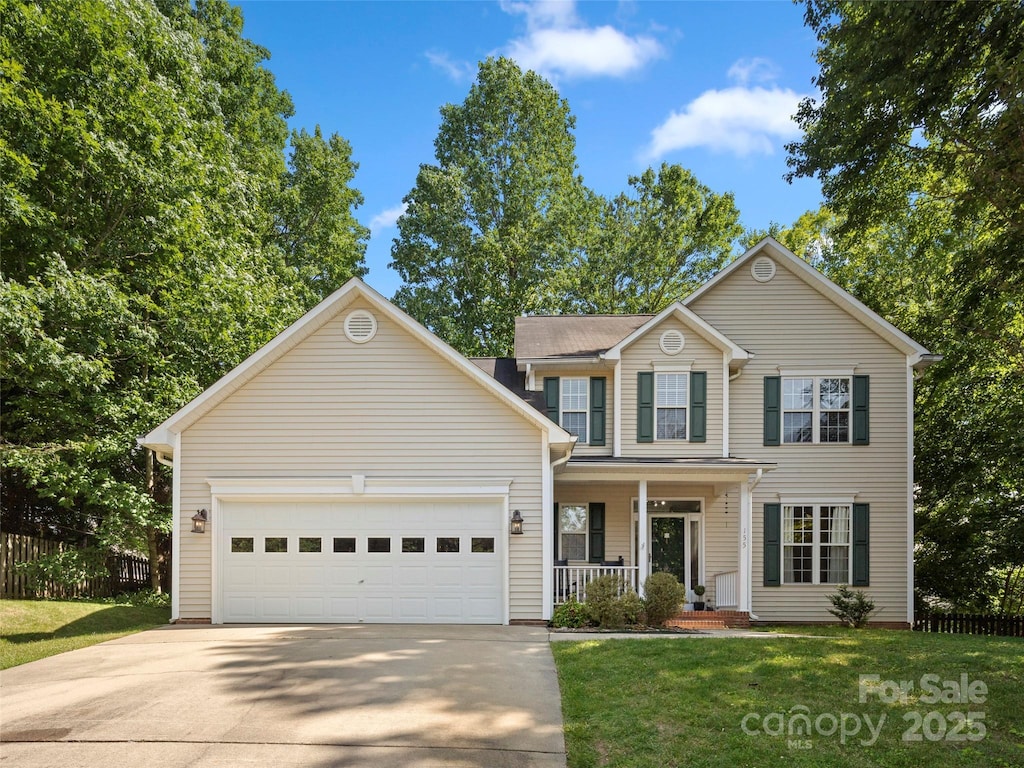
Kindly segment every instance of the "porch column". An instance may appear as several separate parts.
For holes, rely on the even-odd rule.
[[[649,556],[648,531],[648,491],[646,479],[640,479],[638,486],[638,564],[638,592],[643,596],[643,585],[649,573],[649,567],[650,563]]]
[[[752,516],[752,494],[748,482],[744,481],[739,483],[740,495],[740,511],[737,586],[737,610],[750,612],[751,603],[751,585],[752,555],[751,542]]]

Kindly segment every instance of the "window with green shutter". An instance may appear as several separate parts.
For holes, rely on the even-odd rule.
[[[590,377],[590,425],[589,444],[593,446],[604,446],[606,439],[606,377]]]
[[[764,507],[763,558],[763,580],[764,586],[781,586],[781,504],[775,503],[765,503]]]
[[[853,553],[852,582],[853,586],[870,586],[869,569],[869,504],[863,503],[853,504],[853,522],[852,543]]]
[[[604,560],[605,554],[605,503],[589,503],[589,559],[591,563],[599,563]]]
[[[780,446],[781,424],[781,376],[765,376],[764,381],[764,391],[763,404],[764,416],[763,445],[768,446]]]
[[[637,396],[637,443],[649,443],[654,441],[654,373],[641,371],[638,375]]]
[[[559,419],[560,383],[558,377],[545,377],[543,381],[543,386],[546,414],[548,418],[557,424]]]
[[[690,442],[706,442],[707,424],[707,373],[699,371],[690,372]]]

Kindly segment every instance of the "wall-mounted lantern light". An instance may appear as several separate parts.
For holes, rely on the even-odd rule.
[[[518,509],[513,512],[510,522],[510,533],[513,535],[523,535],[523,519]]]
[[[202,534],[206,532],[206,525],[208,521],[208,513],[206,509],[201,509],[191,518],[192,522],[192,532],[195,533]]]

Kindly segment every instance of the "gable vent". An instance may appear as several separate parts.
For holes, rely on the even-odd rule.
[[[660,347],[665,354],[670,355],[678,354],[685,347],[685,340],[683,335],[679,330],[671,329],[666,331],[661,335],[659,343]]]
[[[344,330],[347,337],[354,343],[361,344],[369,341],[375,336],[377,329],[377,323],[375,317],[369,312],[365,310],[355,310],[346,317],[344,324]]]
[[[764,283],[769,281],[776,275],[776,264],[772,259],[766,256],[760,256],[754,260],[751,266],[751,274],[756,281]]]

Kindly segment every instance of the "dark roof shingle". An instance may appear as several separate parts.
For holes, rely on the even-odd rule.
[[[655,316],[646,314],[642,315],[597,315],[533,316],[517,317],[515,324],[515,355],[517,359],[564,357],[582,357],[595,356],[606,351]]]

